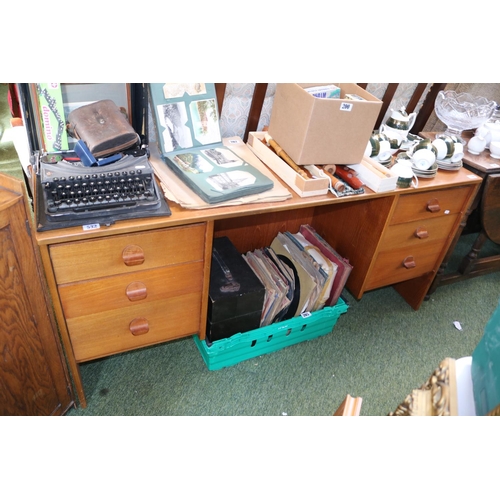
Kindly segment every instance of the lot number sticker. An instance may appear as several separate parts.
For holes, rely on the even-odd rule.
[[[343,111],[351,111],[353,107],[353,103],[346,102],[342,102],[344,103],[341,103],[340,110]]]

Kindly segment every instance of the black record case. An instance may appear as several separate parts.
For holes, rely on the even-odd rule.
[[[209,342],[227,338],[237,333],[241,333],[259,328],[264,303],[265,289],[260,280],[242,256],[227,237],[214,238],[210,279],[207,330],[206,336]]]

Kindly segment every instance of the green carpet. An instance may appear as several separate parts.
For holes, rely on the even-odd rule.
[[[129,415],[201,416],[247,415],[329,416],[339,406],[347,393],[363,398],[361,414],[365,416],[388,415],[413,389],[422,385],[444,357],[458,358],[470,355],[483,334],[484,327],[498,304],[500,296],[500,273],[495,273],[439,288],[416,312],[390,287],[366,293],[359,302],[346,292],[344,296],[349,305],[348,311],[339,318],[332,332],[328,335],[216,371],[208,370],[192,338],[185,339],[81,364],[81,372],[89,407],[70,410],[68,416]],[[2,142],[0,165],[1,171],[21,170],[12,143]],[[0,85],[0,112],[2,128],[2,138],[8,136],[9,119],[6,104],[6,85]],[[468,251],[476,235],[462,236],[453,262]],[[454,327],[454,321],[459,321],[463,327],[461,331]],[[499,252],[498,246],[492,246],[487,251]]]
[[[339,318],[331,334],[216,371],[209,371],[191,338],[119,355],[80,365],[89,407],[70,411],[70,415],[297,415],[307,416],[332,415],[347,393],[363,398],[362,415],[385,415],[396,408],[411,390],[420,386],[445,357],[457,358],[470,355],[482,335],[485,324],[497,306],[500,295],[500,281],[498,273],[440,288],[418,311],[413,311],[391,287],[367,293],[359,302],[345,294],[351,308]],[[453,321],[459,321],[463,328],[462,332],[455,328]]]

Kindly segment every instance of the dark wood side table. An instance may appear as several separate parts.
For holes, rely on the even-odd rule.
[[[487,150],[478,155],[470,154],[465,147],[463,164],[466,169],[481,177],[483,180],[469,211],[464,218],[444,259],[427,294],[427,299],[440,286],[486,274],[500,271],[500,247],[497,254],[484,257],[479,256],[481,251],[488,240],[500,246],[500,160],[492,158]],[[449,261],[462,234],[475,233],[479,233],[470,250],[462,259],[457,269],[445,273]],[[421,137],[434,139],[436,132],[420,132]],[[464,139],[469,140],[473,135],[472,131],[463,132]]]

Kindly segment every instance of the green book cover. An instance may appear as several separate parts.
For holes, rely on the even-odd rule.
[[[155,122],[159,149],[165,162],[176,174],[186,184],[207,203],[217,203],[269,190],[274,186],[273,181],[256,168],[239,157],[228,148],[223,145],[220,131],[214,83],[152,83],[149,85],[151,105]]]
[[[68,141],[65,123],[65,117],[63,105],[63,101],[60,83],[37,83],[37,89],[39,104],[41,122],[43,131],[45,148],[48,151],[59,151],[68,149]]]

